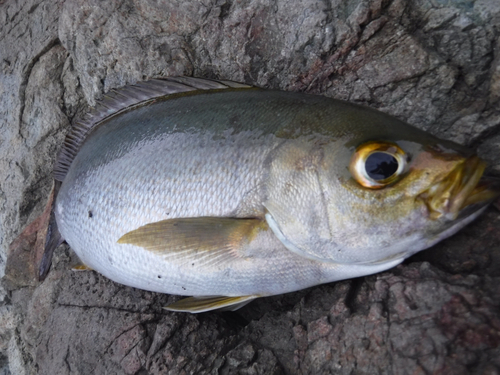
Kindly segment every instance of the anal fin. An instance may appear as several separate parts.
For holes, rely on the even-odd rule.
[[[72,267],[71,270],[76,272],[85,271],[93,271],[93,269],[82,263],[78,264],[77,264]]]
[[[251,295],[247,296],[232,297],[222,296],[198,297],[190,297],[182,299],[163,308],[169,311],[178,312],[201,313],[215,310],[234,311],[246,305],[246,304],[259,297],[258,295]]]

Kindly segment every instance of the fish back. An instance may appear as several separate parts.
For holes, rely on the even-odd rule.
[[[218,90],[230,88],[249,88],[250,86],[229,81],[219,81],[185,77],[170,77],[172,78],[155,79],[111,90],[94,108],[76,122],[67,136],[56,161],[53,173],[55,180],[59,181],[63,181],[75,157],[89,134],[106,120],[118,115],[123,112],[132,110],[137,106],[145,105],[156,100],[170,96],[192,91],[209,90]]]

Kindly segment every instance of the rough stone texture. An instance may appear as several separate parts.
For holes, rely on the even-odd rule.
[[[42,212],[52,185],[50,173],[58,150],[72,121],[111,88],[151,77],[182,74],[235,80],[264,87],[315,93],[366,104],[385,111],[437,135],[476,147],[495,173],[500,174],[500,1],[496,0],[324,0],[169,1],[9,0],[0,2],[0,243],[0,270],[3,274],[8,245],[23,228]],[[266,374],[389,373],[495,374],[500,372],[500,211],[492,207],[478,221],[460,233],[389,272],[256,301],[236,313],[214,313],[195,316],[168,313],[160,309],[173,297],[140,291],[113,283],[92,272],[70,272],[75,259],[66,245],[57,249],[53,270],[42,284],[0,292],[0,359],[1,373],[28,374],[160,374],[217,373]]]

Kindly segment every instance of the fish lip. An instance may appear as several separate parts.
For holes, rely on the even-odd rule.
[[[430,219],[438,219],[444,217],[449,220],[456,220],[466,208],[468,212],[479,209],[492,201],[500,195],[500,180],[490,176],[482,176],[486,167],[486,163],[475,155],[466,159],[458,165],[444,178],[433,185],[417,198],[423,200],[427,207]]]

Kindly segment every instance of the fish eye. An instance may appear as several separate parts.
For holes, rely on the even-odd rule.
[[[377,181],[384,180],[392,176],[398,169],[398,162],[396,158],[390,154],[385,152],[372,152],[367,158],[365,162],[365,166],[366,174],[372,179]]]
[[[397,181],[406,168],[406,155],[402,149],[394,143],[386,142],[368,142],[358,147],[352,157],[349,169],[355,180],[361,185],[368,188],[377,189],[382,188]]]

